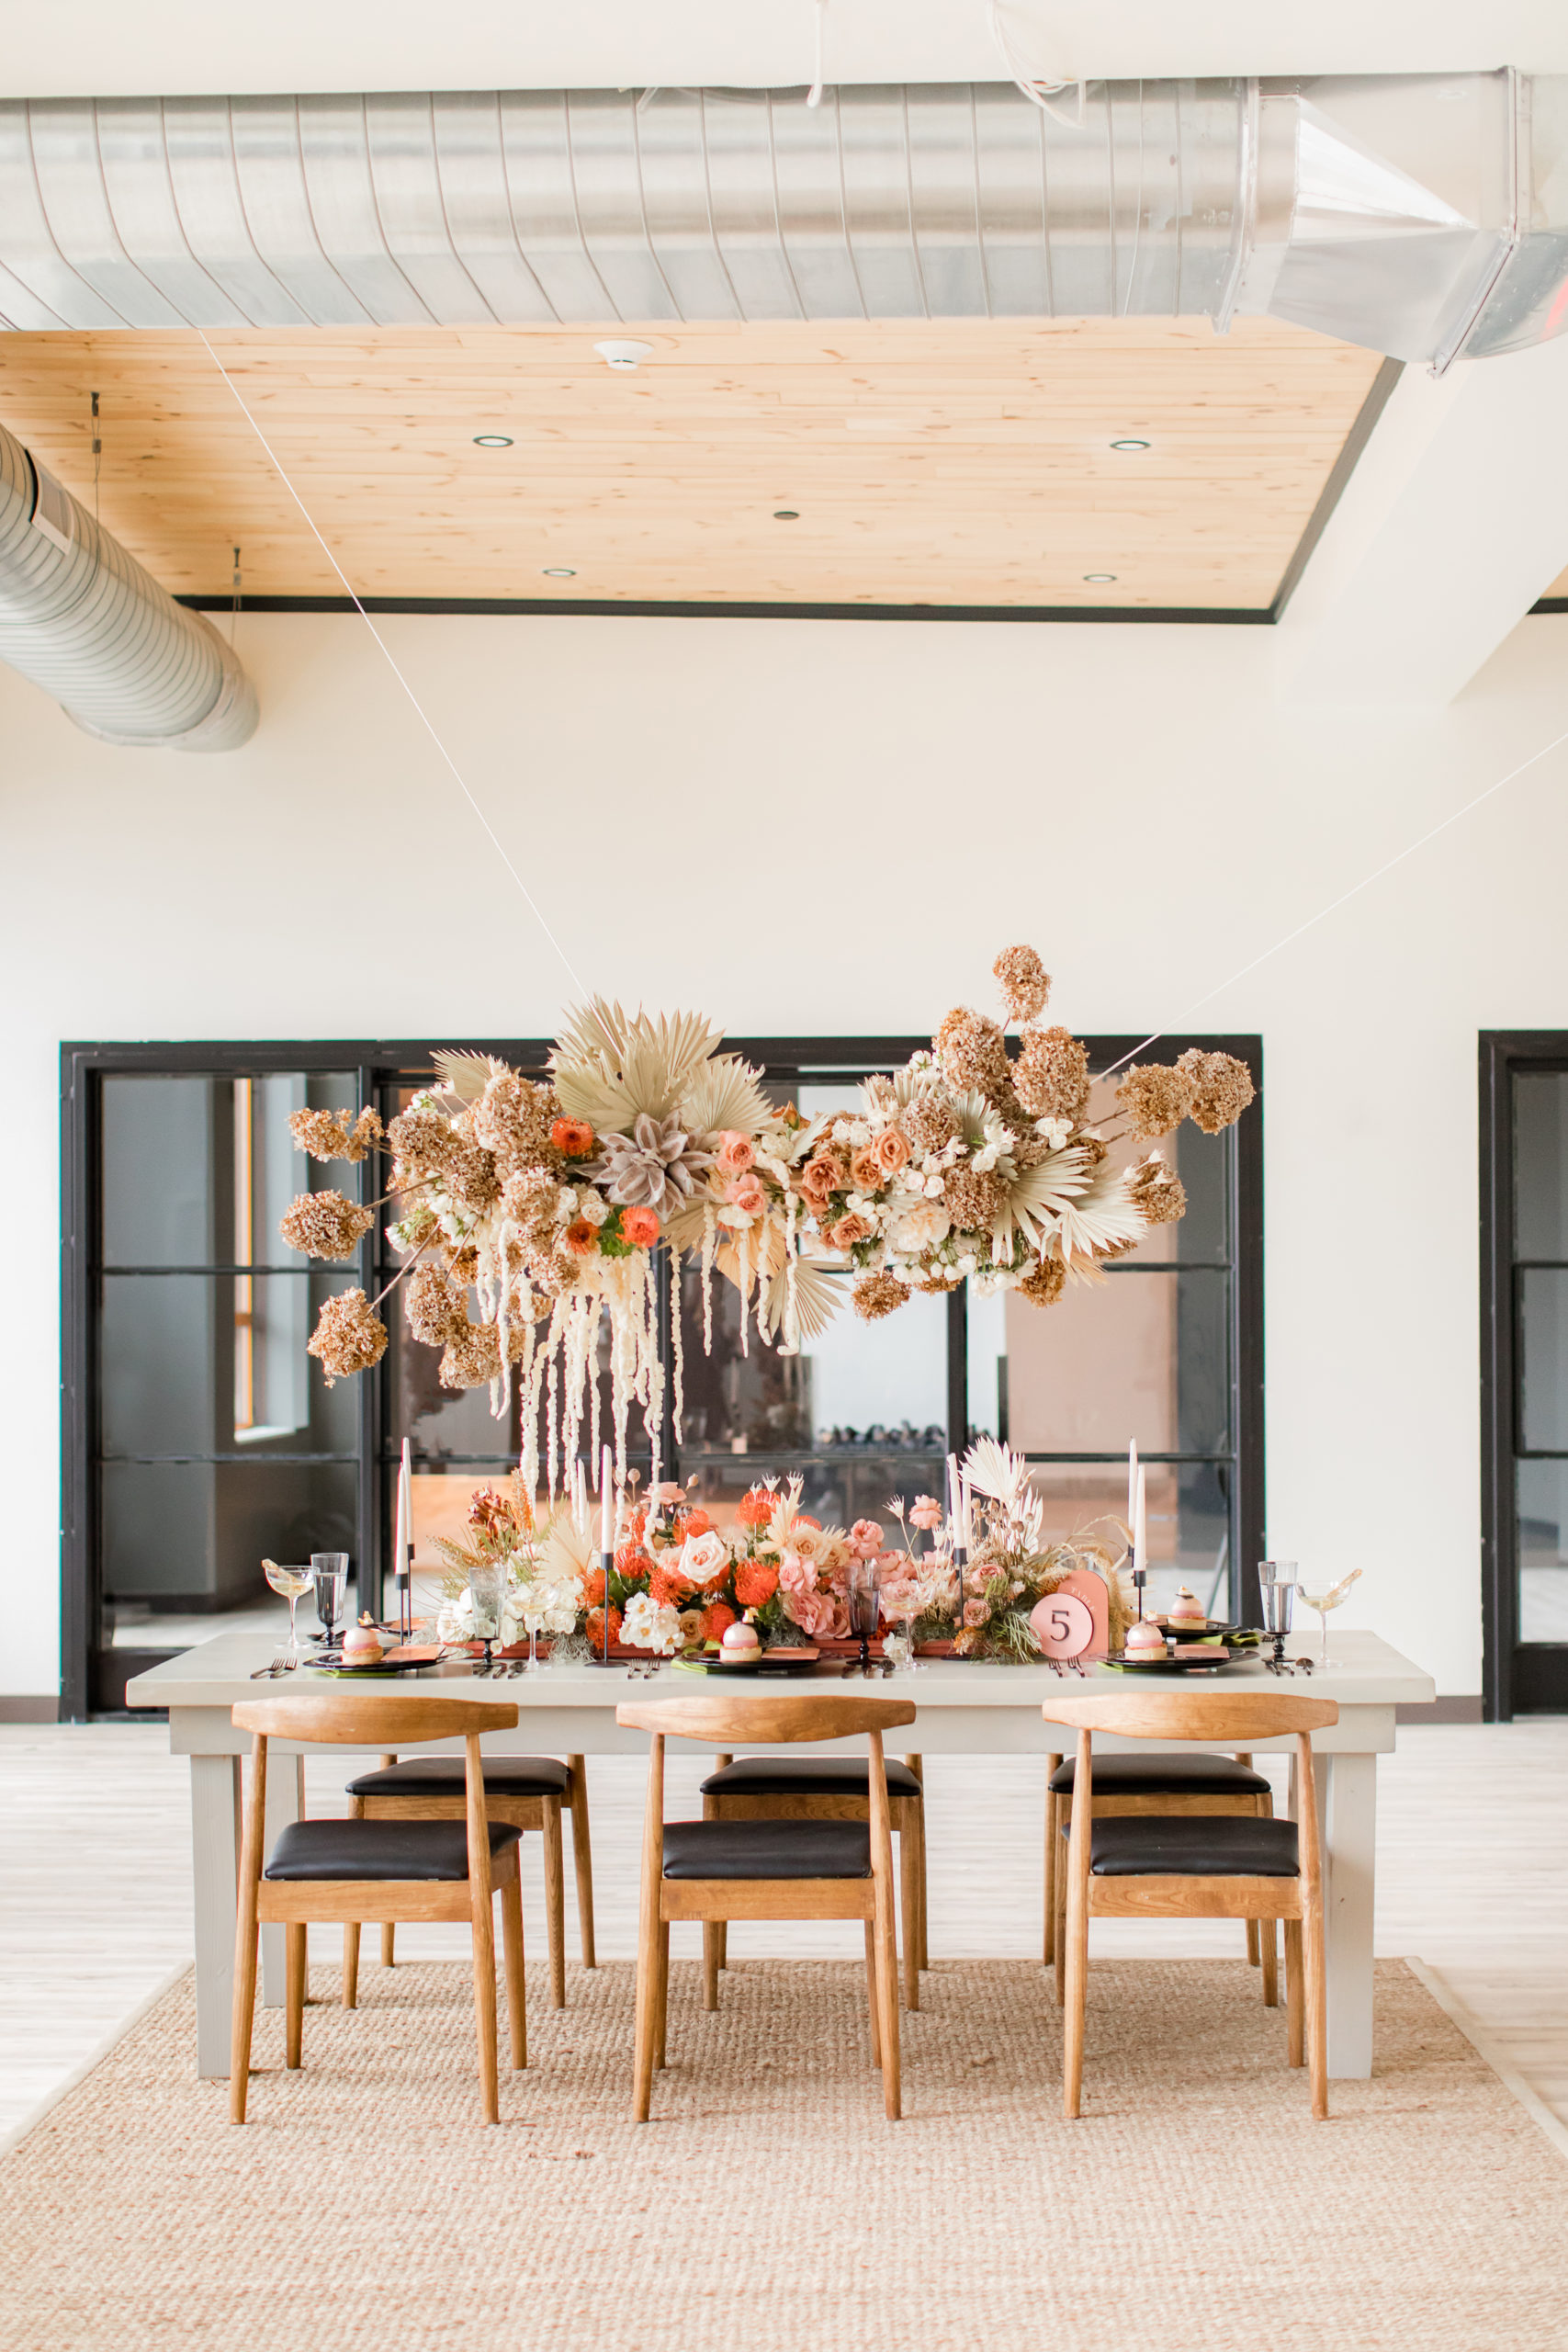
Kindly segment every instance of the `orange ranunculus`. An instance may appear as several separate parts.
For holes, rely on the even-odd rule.
[[[587,1219],[579,1217],[567,1227],[563,1238],[568,1248],[581,1255],[590,1254],[597,1246],[597,1230]]]
[[[594,1131],[589,1122],[579,1118],[563,1116],[553,1122],[550,1131],[550,1141],[567,1158],[582,1158],[592,1154],[595,1146]]]
[[[660,1564],[653,1572],[649,1586],[649,1596],[661,1606],[667,1605],[678,1608],[682,1600],[695,1589],[692,1581],[671,1567]]]
[[[658,1217],[651,1208],[642,1205],[632,1205],[622,1210],[621,1237],[627,1245],[636,1248],[650,1248],[657,1242],[660,1229]]]
[[[737,1622],[737,1613],[727,1602],[714,1601],[703,1611],[703,1636],[705,1640],[721,1641],[725,1629]]]
[[[737,1518],[741,1526],[759,1527],[765,1525],[773,1516],[775,1498],[765,1488],[752,1487],[742,1498],[737,1510]]]
[[[604,1636],[604,1611],[602,1607],[590,1610],[586,1623],[586,1634],[591,1644],[597,1651],[603,1647]],[[609,1611],[609,1640],[612,1647],[620,1640],[623,1623],[622,1612],[612,1606]]]
[[[773,1598],[778,1587],[778,1568],[773,1563],[759,1560],[742,1560],[736,1565],[735,1588],[738,1599],[745,1609],[761,1607]]]

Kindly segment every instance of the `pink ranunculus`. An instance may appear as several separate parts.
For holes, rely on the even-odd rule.
[[[902,1130],[895,1125],[889,1125],[877,1137],[874,1148],[879,1166],[885,1177],[895,1174],[908,1163],[912,1149]]]
[[[697,1536],[688,1536],[681,1555],[681,1571],[697,1584],[705,1583],[728,1565],[728,1552],[724,1540],[716,1531],[711,1530]]]
[[[816,1566],[793,1549],[786,1549],[781,1555],[779,1576],[780,1588],[789,1593],[809,1592],[816,1589],[818,1580]]]
[[[737,1176],[725,1187],[728,1200],[750,1217],[762,1216],[766,1206],[766,1195],[760,1181],[753,1173]]]
[[[942,1502],[930,1495],[919,1495],[908,1513],[910,1523],[922,1531],[933,1532],[942,1525],[945,1515]]]
[[[867,1560],[874,1559],[885,1547],[885,1531],[880,1524],[863,1519],[856,1521],[850,1530],[848,1541],[852,1555],[855,1557]]]
[[[650,1489],[652,1498],[660,1504],[672,1508],[685,1499],[685,1489],[681,1484],[674,1482],[661,1482]]]
[[[831,1596],[810,1590],[787,1590],[784,1600],[784,1611],[808,1638],[814,1639],[831,1634],[836,1618],[836,1607]]]
[[[740,1132],[732,1130],[722,1133],[717,1157],[717,1167],[725,1176],[740,1175],[750,1170],[754,1165],[756,1154],[754,1145],[749,1137]]]
[[[830,1228],[828,1238],[833,1248],[845,1250],[870,1237],[874,1229],[871,1222],[857,1212],[846,1212]]]

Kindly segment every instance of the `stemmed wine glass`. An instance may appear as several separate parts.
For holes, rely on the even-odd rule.
[[[291,1669],[298,1666],[299,1654],[296,1618],[298,1600],[312,1586],[312,1573],[310,1568],[299,1566],[281,1565],[267,1558],[263,1564],[266,1582],[275,1592],[288,1600],[289,1611],[289,1640],[288,1665]]]
[[[1293,1594],[1297,1589],[1296,1562],[1267,1561],[1258,1564],[1265,1631],[1273,1639],[1273,1661],[1268,1661],[1277,1672],[1282,1661],[1284,1641],[1292,1629]]]
[[[529,1656],[524,1670],[528,1675],[547,1670],[549,1660],[540,1660],[537,1654],[537,1635],[547,1611],[548,1596],[537,1580],[534,1579],[523,1587],[519,1602],[529,1640]]]
[[[509,1576],[505,1562],[486,1561],[471,1568],[469,1577],[469,1596],[476,1636],[484,1643],[484,1670],[488,1675],[495,1671],[493,1650],[502,1642],[504,1595]]]
[[[330,1650],[336,1644],[338,1621],[343,1610],[348,1559],[347,1553],[323,1552],[311,1555],[310,1570],[315,1585],[317,1615],[323,1634],[323,1646]]]
[[[860,1644],[859,1661],[862,1675],[869,1677],[871,1671],[870,1641],[877,1632],[879,1620],[879,1569],[877,1561],[856,1558],[851,1562],[849,1600],[851,1628]]]

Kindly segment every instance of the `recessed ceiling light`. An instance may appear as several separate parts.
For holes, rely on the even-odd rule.
[[[542,572],[542,576],[561,579],[569,579],[576,576],[575,569],[561,567],[544,567]]]
[[[798,510],[782,509],[773,511],[773,519],[785,520],[791,520],[799,519]]]
[[[646,342],[616,339],[595,342],[593,349],[612,369],[624,370],[635,369],[641,360],[652,355],[653,346]]]
[[[484,434],[474,437],[474,446],[485,448],[502,448],[513,446],[513,437],[499,434]]]
[[[1120,452],[1138,452],[1147,450],[1151,445],[1147,439],[1134,437],[1123,437],[1112,440],[1109,446],[1112,450]]]
[[[1101,572],[1082,575],[1086,583],[1094,584],[1108,584],[1116,582],[1117,575]]]

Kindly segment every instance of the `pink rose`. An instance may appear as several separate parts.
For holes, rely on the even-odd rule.
[[[792,1591],[786,1594],[784,1604],[785,1612],[808,1638],[818,1638],[832,1634],[836,1614],[835,1605],[830,1596],[808,1590]]]
[[[910,1523],[917,1528],[926,1532],[933,1532],[942,1524],[944,1517],[943,1506],[936,1498],[928,1495],[919,1495],[908,1513]]]
[[[834,1249],[846,1250],[855,1244],[869,1238],[874,1229],[870,1221],[859,1213],[850,1212],[837,1219],[827,1237]]]
[[[874,1143],[875,1156],[883,1176],[891,1176],[907,1165],[911,1156],[911,1148],[903,1131],[895,1125],[885,1128]]]
[[[980,1627],[987,1623],[991,1612],[987,1603],[983,1600],[970,1600],[965,1602],[964,1611],[964,1622],[966,1626]]]
[[[735,1177],[726,1187],[726,1198],[749,1216],[755,1217],[761,1216],[766,1208],[766,1195],[760,1181],[753,1173]]]
[[[723,1174],[729,1176],[744,1174],[753,1167],[755,1159],[755,1148],[750,1139],[740,1132],[732,1130],[722,1133],[716,1164]]]
[[[817,1572],[814,1565],[792,1549],[786,1549],[780,1557],[779,1584],[784,1591],[795,1594],[808,1593],[815,1590],[817,1584]]]
[[[854,1557],[868,1560],[875,1558],[884,1549],[885,1531],[880,1524],[863,1519],[856,1521],[850,1531],[848,1540],[851,1552]]]
[[[662,1482],[650,1488],[651,1498],[659,1504],[673,1508],[685,1499],[685,1489],[681,1484],[673,1482]]]

